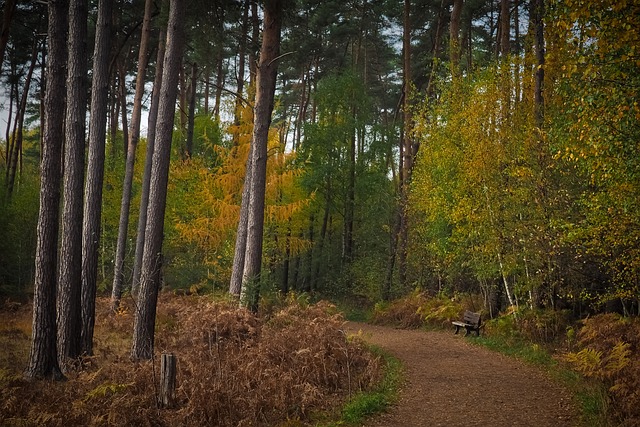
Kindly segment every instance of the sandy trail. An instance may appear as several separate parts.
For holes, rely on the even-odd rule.
[[[401,388],[399,402],[386,413],[375,418],[366,424],[370,427],[467,426],[558,426],[580,426],[578,413],[567,390],[553,381],[540,369],[508,357],[468,343],[463,337],[452,333],[416,330],[405,330],[350,322],[346,324],[349,332],[356,333],[361,329],[368,342],[384,348],[405,364],[407,381]]]

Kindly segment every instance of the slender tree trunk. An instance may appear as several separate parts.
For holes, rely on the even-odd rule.
[[[147,145],[145,159],[145,165],[143,175],[137,230],[136,245],[132,285],[132,294],[136,296],[139,289],[142,261],[144,249],[146,227],[152,165],[155,143],[155,139],[163,70],[163,61],[165,53],[165,44],[166,34],[163,29],[159,35],[158,47],[156,65],[156,72],[154,80],[148,122]]]
[[[58,238],[62,148],[64,115],[64,106],[61,102],[65,96],[66,33],[68,1],[64,0],[48,0],[48,52],[46,72],[45,110],[46,117],[43,133],[40,197],[35,265],[32,335],[28,365],[24,374],[27,379],[64,379],[57,360],[56,308],[57,248]]]
[[[248,17],[248,13],[250,6],[250,0],[245,0],[241,29],[241,34],[238,43],[238,66],[236,79],[237,85],[237,90],[236,92],[238,95],[235,100],[234,115],[234,123],[233,142],[234,146],[239,146],[239,126],[241,118],[242,102],[241,97],[243,96],[244,86],[245,62],[245,54],[247,42]]]
[[[69,10],[69,28],[67,72],[67,101],[65,131],[66,133],[63,193],[62,236],[58,290],[58,355],[61,367],[66,370],[66,364],[81,355],[81,289],[83,192],[85,157],[85,133],[87,84],[86,80],[87,72],[86,44],[87,36],[88,0],[71,0]]]
[[[463,5],[463,0],[453,0],[453,8],[451,13],[450,30],[450,48],[451,68],[452,76],[455,82],[460,74],[460,41],[459,39],[461,14]]]
[[[12,155],[7,158],[8,164],[7,170],[8,174],[7,185],[7,191],[10,198],[14,188],[15,178],[22,149],[24,119],[27,105],[28,95],[30,88],[32,76],[37,61],[38,45],[38,41],[34,40],[31,62],[25,79],[25,85],[17,112],[17,120],[15,136],[13,146]],[[7,138],[7,147],[9,141]]]
[[[13,114],[14,94],[17,99],[17,95],[15,95],[16,90],[17,82],[14,82],[9,89],[9,97],[8,102],[9,108],[7,116],[8,117],[6,130],[5,131],[5,138],[6,142],[5,151],[5,165],[7,166],[5,180],[8,181],[9,169],[10,163],[10,159],[12,155],[12,143],[11,132],[10,119]]]
[[[191,158],[193,154],[194,129],[195,125],[195,111],[196,103],[197,85],[198,67],[195,61],[192,65],[192,69],[191,82],[189,88],[189,104],[187,128],[186,143],[186,154],[187,158]]]
[[[544,38],[544,0],[532,0],[531,5],[531,16],[533,23],[535,34],[535,48],[537,64],[535,73],[534,96],[534,112],[536,125],[541,128],[543,124],[544,116],[544,67],[545,61]]]
[[[0,34],[0,74],[2,70],[2,65],[4,61],[4,56],[10,33],[10,28],[13,18],[16,7],[17,0],[6,0],[3,10],[1,31]]]
[[[239,222],[236,235],[236,239],[229,292],[232,296],[240,297],[242,288],[242,283],[245,261],[245,256],[247,241],[247,228],[249,213],[249,203],[251,188],[251,182],[252,154],[254,146],[251,143],[249,154],[247,158],[245,172],[245,178],[243,186]]]
[[[407,277],[408,216],[407,218],[408,188],[413,160],[411,135],[412,123],[411,105],[410,104],[412,82],[411,71],[411,36],[412,32],[410,24],[410,13],[411,7],[410,0],[405,0],[404,4],[403,35],[403,113],[404,119],[401,156],[402,156],[402,166],[400,169],[400,198],[399,221],[400,225],[398,239],[398,259],[399,279],[402,286],[406,285]]]
[[[93,337],[95,321],[95,303],[96,295],[102,207],[102,194],[104,174],[105,154],[105,142],[107,119],[109,79],[109,59],[111,44],[111,17],[113,6],[113,0],[99,0],[93,66],[93,76],[91,94],[91,109],[90,114],[87,176],[85,186],[85,196],[82,237],[82,280],[81,303],[82,307],[81,352],[88,355],[93,355]]]
[[[252,33],[249,54],[250,86],[254,88],[257,74],[257,61],[258,51],[260,47],[259,43],[260,21],[258,13],[258,6],[256,0],[251,0],[251,21]]]
[[[210,84],[210,70],[209,66],[205,66],[204,71],[204,106],[203,106],[205,116],[209,116],[209,110]]]
[[[509,0],[501,0],[500,23],[500,48],[501,54],[505,59],[510,53],[510,19],[509,4]]]
[[[326,237],[330,214],[330,204],[332,197],[332,192],[331,177],[327,176],[327,184],[325,201],[324,210],[317,247],[315,261],[312,257],[309,262],[311,266],[315,265],[310,276],[310,288],[314,288],[320,276],[321,271],[320,271],[326,238]],[[311,221],[311,240],[313,240],[313,221]],[[309,252],[313,255],[313,250]]]
[[[138,67],[136,79],[136,85],[130,130],[126,153],[125,173],[123,187],[118,234],[112,291],[112,307],[114,311],[118,309],[121,297],[124,278],[124,266],[129,220],[129,216],[136,151],[139,140],[142,105],[147,64],[153,5],[153,0],[146,0],[138,59]],[[123,129],[125,124],[123,121]]]
[[[171,0],[170,5],[166,49],[158,115],[158,122],[152,168],[145,242],[142,264],[140,290],[136,309],[131,357],[135,360],[152,358],[154,350],[154,334],[157,300],[161,276],[163,232],[173,125],[179,73],[185,39],[184,34],[184,20],[186,0]]]
[[[247,286],[251,283],[258,283],[261,267],[264,219],[264,210],[268,135],[273,107],[277,72],[277,59],[279,55],[281,22],[282,18],[282,0],[266,0],[264,7],[264,24],[262,44],[256,84],[256,98],[254,110],[254,123],[252,145],[251,189],[249,203],[249,214],[247,226],[247,243],[243,275],[242,294],[246,296],[248,290]],[[252,311],[257,311],[258,293],[253,291],[250,298],[241,303],[247,304]]]
[[[221,100],[222,92],[224,84],[224,60],[223,49],[219,47],[219,55],[217,59],[216,79],[215,88],[214,116],[219,122],[220,118],[220,112]]]
[[[122,124],[123,142],[123,151],[126,161],[128,153],[128,143],[129,141],[127,111],[127,102],[126,98],[127,94],[126,85],[126,73],[125,62],[128,58],[128,53],[126,57],[122,57],[120,61],[118,61],[119,83],[118,90],[118,99],[120,107],[119,110]]]

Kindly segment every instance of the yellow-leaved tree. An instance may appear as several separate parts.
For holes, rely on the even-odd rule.
[[[226,133],[231,136],[224,143],[212,145],[215,160],[196,158],[173,162],[171,192],[182,201],[175,204],[176,208],[170,213],[175,229],[177,238],[193,247],[207,269],[207,278],[203,277],[197,285],[201,286],[208,282],[223,288],[230,278],[236,229],[238,224],[242,191],[252,132],[252,106],[245,105],[242,109],[240,123],[227,126]],[[307,243],[299,237],[299,228],[303,225],[300,212],[309,202],[311,196],[303,193],[298,183],[300,168],[294,164],[295,153],[286,151],[277,130],[274,126],[269,134],[267,172],[265,220],[265,262],[269,265],[275,265],[307,248]]]

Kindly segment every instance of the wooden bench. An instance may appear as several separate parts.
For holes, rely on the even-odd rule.
[[[452,323],[455,327],[455,334],[458,334],[460,328],[465,328],[466,331],[465,336],[469,335],[473,331],[475,331],[477,336],[480,336],[481,318],[480,313],[475,313],[467,310],[464,314],[462,321],[453,321]]]

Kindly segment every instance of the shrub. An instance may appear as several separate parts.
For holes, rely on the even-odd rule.
[[[570,326],[571,322],[571,313],[567,310],[560,311],[556,310],[524,309],[518,311],[515,320],[515,326],[522,337],[535,343],[546,344],[551,343],[560,338],[564,338],[567,330]]]
[[[379,324],[391,325],[403,328],[412,329],[416,329],[424,325],[423,315],[419,312],[420,308],[427,302],[427,297],[422,293],[416,291],[406,296],[389,303],[382,303],[376,304],[372,319],[372,323]]]
[[[612,416],[617,419],[622,426],[635,426],[640,424],[640,365],[640,320],[636,318],[625,318],[616,314],[609,313],[597,315],[586,320],[577,337],[577,347],[581,350],[565,354],[565,358],[583,375],[601,380],[608,386]]]
[[[0,400],[0,425],[173,425],[264,426],[279,425],[291,420],[309,421],[314,412],[331,409],[348,396],[370,388],[379,378],[381,370],[380,357],[371,354],[359,338],[348,339],[342,330],[343,320],[334,307],[326,303],[312,305],[293,303],[273,313],[269,319],[259,318],[228,303],[213,302],[210,297],[191,296],[181,297],[163,294],[159,302],[156,326],[156,352],[173,352],[177,357],[177,402],[174,409],[158,409],[156,398],[159,370],[159,358],[149,362],[132,363],[128,357],[132,316],[125,299],[119,314],[110,313],[107,299],[98,300],[95,356],[83,359],[83,369],[68,374],[68,381],[59,383],[40,382],[28,383],[21,378],[20,373],[0,367],[0,384],[3,390]]]

